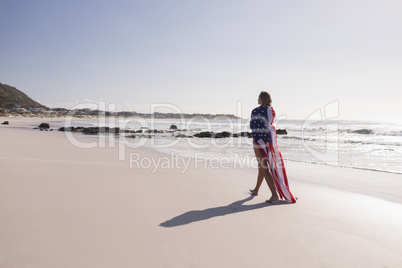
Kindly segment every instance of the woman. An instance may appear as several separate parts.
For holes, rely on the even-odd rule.
[[[253,135],[253,144],[255,155],[258,161],[258,172],[257,183],[254,189],[249,191],[254,195],[258,195],[258,192],[264,178],[264,177],[272,194],[271,198],[265,201],[271,203],[282,198],[295,204],[296,200],[290,192],[285,168],[282,156],[277,145],[276,129],[273,124],[275,116],[275,112],[271,105],[272,100],[270,95],[267,91],[262,91],[259,96],[258,101],[259,106],[252,111],[250,125]]]

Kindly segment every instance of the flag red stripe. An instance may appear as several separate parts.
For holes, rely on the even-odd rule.
[[[282,167],[277,167],[277,155],[274,147],[272,143],[267,142],[263,139],[260,140],[263,140],[259,142],[260,146],[260,150],[263,154],[269,164],[270,170],[273,177],[274,182],[276,190],[281,199],[284,199],[295,203],[296,201],[289,189],[287,182],[287,177],[283,160],[282,155],[278,153]],[[281,186],[281,177],[283,178],[283,186]],[[272,162],[269,161],[271,157]],[[278,174],[281,173],[282,177]],[[269,147],[269,150],[265,149]],[[285,195],[284,190],[286,193]]]

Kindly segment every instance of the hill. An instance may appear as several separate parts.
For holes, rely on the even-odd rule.
[[[16,88],[5,84],[0,83],[0,107],[10,109],[8,108],[13,108],[15,104],[19,105],[24,108],[41,108],[48,109],[47,107],[35,101],[29,97],[24,93]]]

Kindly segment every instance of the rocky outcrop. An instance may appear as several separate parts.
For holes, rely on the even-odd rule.
[[[76,131],[76,128],[72,127],[61,127],[57,130],[63,132],[72,132]],[[83,130],[81,128],[77,127],[77,129],[81,130],[82,133]]]
[[[252,132],[241,132],[240,131],[239,136],[244,137],[252,138],[253,137]]]
[[[252,133],[250,132],[242,132],[238,134],[236,133],[233,134],[229,132],[225,131],[221,132],[216,132],[218,133],[210,132],[203,132],[197,133],[193,135],[194,137],[203,138],[222,138],[237,137],[241,136],[242,137],[252,137]]]
[[[49,129],[50,128],[49,123],[42,123],[37,127],[40,129]]]
[[[231,133],[226,131],[220,133],[223,138],[227,138],[231,136]]]
[[[193,136],[183,134],[179,134],[174,137],[176,138],[193,138]]]
[[[80,132],[84,134],[92,135],[96,135],[100,133],[107,133],[118,134],[122,132],[127,133],[134,133],[134,131],[126,130],[121,130],[120,128],[116,127],[117,128],[101,127],[62,127],[57,130],[64,132],[64,131],[69,132]]]
[[[116,127],[115,128],[111,128],[109,129],[109,133],[119,134],[120,132],[120,128]]]
[[[6,109],[11,109],[15,107],[15,105],[20,105],[20,107],[27,108],[29,107],[34,108],[39,108],[48,109],[47,107],[35,101],[29,97],[23,92],[12,86],[0,83],[0,107],[2,107]]]
[[[171,130],[143,129],[135,130],[121,129],[117,127],[113,128],[105,127],[62,127],[57,130],[60,131],[79,132],[84,134],[93,135],[108,133],[119,135],[117,134],[122,133],[144,133],[148,134],[165,133],[171,133],[177,138],[186,138],[190,137],[205,138],[227,138],[231,137],[235,138],[242,137],[253,138],[252,132],[247,132],[233,133],[226,131],[220,132],[202,131],[191,136],[180,133],[188,130],[185,129],[181,130],[177,129],[175,130]],[[48,130],[50,125],[46,123],[42,123],[39,127],[40,130]],[[283,129],[276,130],[277,135],[287,135],[287,130]],[[150,138],[155,136],[154,135],[143,135],[142,137]],[[134,135],[126,136],[131,138],[135,137]],[[177,136],[173,134],[180,132]]]
[[[88,127],[86,128],[81,132],[84,134],[91,135],[95,135],[99,134],[100,130],[103,131],[101,130],[105,128],[93,127]]]
[[[171,125],[170,128],[170,130],[177,130],[178,129],[176,125]]]
[[[74,132],[82,132],[86,129],[83,127],[76,127],[75,129],[74,127]]]
[[[193,135],[194,137],[203,138],[211,138],[213,136],[213,132],[201,132]]]
[[[284,129],[277,129],[276,132],[277,135],[287,135],[288,134],[286,130]]]
[[[1,123],[3,125],[9,125],[9,121],[3,121],[5,122]]]
[[[229,132],[223,131],[225,132],[215,133],[214,132],[213,138],[227,138],[231,136],[231,133]]]

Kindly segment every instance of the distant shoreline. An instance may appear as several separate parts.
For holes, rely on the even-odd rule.
[[[134,118],[157,119],[188,119],[200,117],[200,118],[215,119],[222,117],[238,120],[246,120],[243,118],[232,115],[220,114],[211,115],[213,114],[179,114],[176,116],[168,116],[157,114],[159,115],[145,114],[121,115],[104,115],[82,114],[75,114],[71,117],[76,118],[90,119],[97,118],[107,118],[111,117],[120,118]],[[68,114],[30,114],[8,113],[0,113],[0,117],[9,118],[65,118],[69,116]]]

